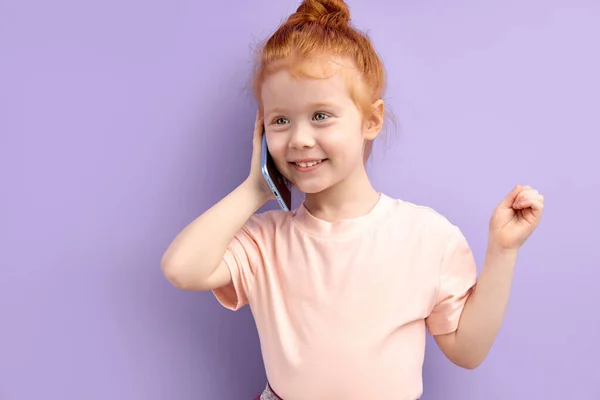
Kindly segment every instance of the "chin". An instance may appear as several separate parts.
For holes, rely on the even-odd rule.
[[[296,182],[294,184],[297,189],[303,193],[308,194],[315,194],[323,192],[331,188],[335,183],[328,181],[324,181],[320,180],[322,181]]]
[[[300,191],[303,193],[308,194],[315,194],[323,191],[327,189],[329,186],[323,184],[311,183],[305,183],[299,182],[301,183],[295,183],[295,187]]]

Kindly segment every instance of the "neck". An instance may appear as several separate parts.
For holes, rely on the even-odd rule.
[[[360,217],[368,213],[375,205],[379,199],[379,194],[372,186],[363,165],[361,165],[355,172],[348,177],[322,192],[307,194],[304,204],[310,213],[317,218],[331,222],[352,218]]]

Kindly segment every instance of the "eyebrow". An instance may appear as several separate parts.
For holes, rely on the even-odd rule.
[[[335,108],[336,104],[333,102],[315,102],[317,103],[312,103],[307,106],[307,108],[313,109],[324,108]],[[289,110],[284,108],[275,107],[275,108],[266,110],[266,113],[271,114],[280,113],[284,113]]]
[[[332,102],[316,102],[318,103],[313,103],[308,106],[311,108],[323,108],[321,107],[328,108],[332,108],[336,107],[336,103]]]

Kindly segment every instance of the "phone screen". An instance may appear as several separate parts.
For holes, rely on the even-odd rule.
[[[267,147],[266,138],[263,131],[262,144],[262,156],[261,169],[264,177],[280,206],[285,211],[291,211],[291,191],[286,180],[277,169]]]

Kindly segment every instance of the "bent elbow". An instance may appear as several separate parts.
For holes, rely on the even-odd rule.
[[[198,272],[202,268],[192,268],[189,263],[178,262],[174,260],[165,258],[161,262],[161,269],[166,279],[177,289],[188,291],[206,291],[212,289],[210,285],[210,277],[205,277],[205,275]]]
[[[484,359],[480,359],[472,358],[471,359],[453,360],[452,360],[454,364],[464,369],[469,370],[474,370],[478,368],[482,363]]]
[[[169,258],[165,257],[161,260],[161,269],[166,279],[175,287],[183,290],[187,290],[187,287],[184,270],[180,265]]]
[[[478,368],[481,364],[481,362],[471,362],[467,363],[463,363],[462,365],[460,365],[463,369],[470,370],[474,370]]]

